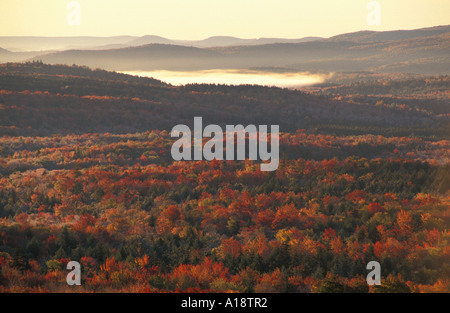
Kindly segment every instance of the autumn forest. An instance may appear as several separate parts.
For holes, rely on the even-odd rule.
[[[450,78],[446,76],[387,75],[366,80],[327,83],[295,90],[248,85],[235,86],[198,84],[175,86],[157,80],[79,66],[50,65],[36,62],[0,64],[0,292],[239,292],[243,293],[288,292],[318,293],[325,292],[450,292],[450,177],[449,150]],[[171,127],[181,123],[192,126],[194,116],[202,116],[205,124],[280,125],[280,162],[277,171],[262,172],[257,161],[173,161],[170,150],[175,139],[170,136]],[[82,286],[68,286],[66,264],[72,260],[81,263]],[[382,285],[369,286],[366,281],[367,265],[371,261],[379,261],[382,271]]]

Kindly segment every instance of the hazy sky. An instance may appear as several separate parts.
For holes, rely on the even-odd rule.
[[[80,12],[78,21],[75,7],[67,8],[68,3],[72,0],[0,0],[0,36],[76,36],[80,35],[95,36],[136,35],[158,35],[172,39],[203,39],[210,36],[225,35],[247,38],[272,37],[297,38],[308,36],[322,36],[327,37],[342,33],[363,30],[382,30],[409,29],[450,24],[450,0],[379,0],[381,16],[380,25],[370,25],[367,20],[367,16],[371,11],[366,7],[371,0],[221,0],[79,0]]]

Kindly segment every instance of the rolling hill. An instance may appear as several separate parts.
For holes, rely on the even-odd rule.
[[[282,67],[300,71],[331,72],[358,72],[363,71],[387,73],[397,72],[427,74],[448,74],[450,70],[450,26],[444,26],[435,28],[410,31],[382,32],[359,32],[321,40],[296,43],[275,43],[259,45],[241,45],[206,48],[188,47],[179,45],[158,43],[126,48],[101,50],[69,50],[41,55],[32,59],[52,64],[74,64],[119,71],[184,70],[231,69],[245,69],[253,67]]]
[[[445,92],[445,87],[448,83],[448,77],[427,77],[427,83],[422,79],[399,80],[395,82],[381,81],[367,85],[353,85],[336,89],[328,89],[328,94],[307,94],[301,91],[257,86],[195,85],[177,86],[167,85],[158,80],[75,66],[61,66],[38,63],[0,64],[0,135],[38,136],[56,134],[100,132],[131,133],[159,129],[169,130],[175,125],[181,123],[192,124],[194,116],[202,116],[206,124],[230,125],[239,124],[271,125],[279,123],[281,131],[294,131],[298,129],[310,129],[332,134],[374,134],[407,136],[411,134],[440,137],[447,131],[448,97]],[[360,96],[367,90],[382,94],[388,88],[403,92],[396,97]],[[413,92],[425,95],[411,99],[408,95]],[[440,92],[442,99],[427,97]],[[380,99],[385,103],[390,105],[380,105]]]
[[[14,52],[39,51],[43,53],[48,50],[57,50],[80,49],[84,50],[89,49],[96,50],[133,47],[151,44],[167,44],[207,48],[211,47],[222,46],[247,45],[255,45],[277,43],[293,43],[304,42],[322,39],[321,37],[308,37],[296,39],[272,38],[244,39],[228,36],[215,36],[200,40],[175,40],[153,35],[145,35],[143,36],[120,36],[104,37],[86,36],[64,37],[15,36],[0,36],[0,46]]]

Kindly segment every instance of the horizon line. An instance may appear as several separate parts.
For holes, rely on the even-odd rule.
[[[202,41],[213,38],[220,37],[226,37],[247,40],[274,39],[281,39],[292,40],[308,38],[319,38],[328,39],[340,35],[356,33],[361,32],[373,32],[377,33],[399,31],[409,31],[436,28],[450,26],[450,24],[442,24],[438,25],[416,28],[411,28],[409,29],[405,28],[399,29],[381,30],[377,30],[363,29],[347,32],[339,33],[332,35],[328,37],[325,36],[311,35],[299,37],[273,37],[275,36],[263,37],[265,36],[259,37],[247,38],[230,35],[214,35],[206,37],[202,39],[176,39],[154,34],[134,35],[127,34],[106,36],[102,35],[83,35],[61,36],[37,35],[0,35],[0,37],[19,37],[26,38],[26,37],[39,38],[104,38],[128,37],[141,38],[147,36],[152,36],[174,41]]]

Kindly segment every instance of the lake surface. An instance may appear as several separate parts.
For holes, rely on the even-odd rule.
[[[173,85],[182,85],[198,83],[201,84],[215,84],[238,85],[248,84],[253,85],[274,86],[284,88],[290,88],[301,87],[324,82],[328,76],[323,74],[299,73],[277,73],[260,71],[240,70],[214,70],[194,71],[184,72],[159,70],[161,71],[122,71],[121,73],[146,77],[151,77]]]

